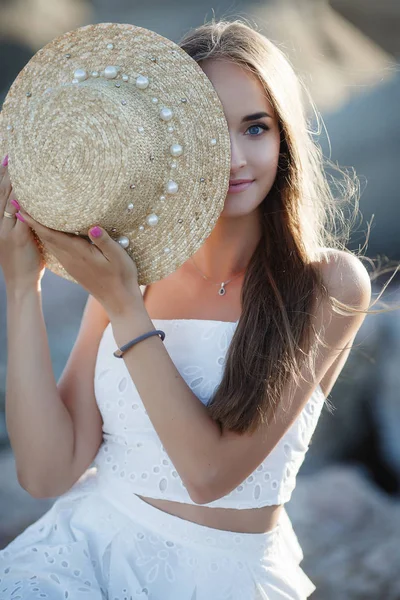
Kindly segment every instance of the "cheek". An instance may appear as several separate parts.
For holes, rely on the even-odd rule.
[[[255,168],[257,169],[259,176],[267,178],[271,177],[271,172],[275,173],[278,166],[280,145],[279,140],[275,140],[271,138],[265,141],[265,143],[254,149],[252,161]]]

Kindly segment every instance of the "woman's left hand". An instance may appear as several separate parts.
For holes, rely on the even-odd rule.
[[[46,227],[37,222],[21,208],[20,213],[28,226],[35,231],[45,246],[54,256],[74,279],[102,304],[109,316],[120,314],[135,301],[142,296],[138,282],[136,264],[118,242],[114,241],[103,228],[95,226],[90,229],[89,236],[93,244],[85,239],[73,234],[61,232]]]

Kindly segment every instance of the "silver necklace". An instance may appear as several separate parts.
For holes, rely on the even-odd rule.
[[[244,273],[246,269],[244,269],[232,278],[224,282],[219,283],[213,282],[211,283],[214,283],[214,285],[219,285],[220,287],[218,293],[221,297],[222,296],[226,294],[225,286],[232,281],[238,277],[243,273]],[[197,266],[192,256],[191,259],[197,271],[201,274],[203,278],[211,282],[211,279],[205,275],[204,274]]]

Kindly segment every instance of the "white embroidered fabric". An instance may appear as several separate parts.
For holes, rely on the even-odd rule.
[[[95,372],[95,392],[98,406],[103,418],[104,441],[94,461],[98,474],[110,475],[130,483],[135,494],[178,502],[194,504],[152,424],[124,361],[112,356],[117,347],[110,324],[104,332],[99,348]],[[325,398],[322,390],[318,386],[299,416],[272,451],[250,476],[227,495],[205,505],[212,507],[246,509],[287,503],[296,484],[296,476],[303,461],[318,421]],[[208,320],[186,319],[163,320],[153,319],[154,326],[165,331],[165,347],[180,374],[190,388],[206,406],[221,380],[227,351],[238,323]]]
[[[306,600],[316,587],[300,567],[304,555],[285,509],[281,512],[277,526],[269,532],[252,534],[215,529],[182,519],[153,507],[136,494],[194,504],[161,443],[123,361],[112,356],[116,346],[110,325],[105,331],[100,344],[95,372],[96,398],[104,420],[104,440],[95,460],[95,468],[88,469],[73,487],[55,501],[51,509],[0,551],[0,600],[72,600],[83,598],[91,600]],[[270,454],[251,476],[228,495],[213,502],[209,506],[244,509],[282,503],[288,500],[295,485],[295,480],[320,414],[324,398],[321,390],[316,391],[297,420]],[[179,320],[154,320],[155,325],[166,331],[165,346],[183,378],[202,402],[207,403],[221,379],[226,353],[236,327],[235,323],[183,319]]]
[[[131,492],[128,482],[116,479],[99,478],[94,468],[90,470],[67,492],[56,500],[51,509],[0,552],[0,600],[263,600],[305,600],[316,590],[315,586],[300,566],[303,554],[287,513],[283,508],[277,527],[265,533],[240,533],[210,528],[175,516],[153,507]]]

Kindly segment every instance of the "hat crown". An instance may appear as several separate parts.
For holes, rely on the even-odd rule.
[[[55,229],[86,235],[92,225],[99,224],[119,241],[137,263],[139,284],[148,284],[172,273],[199,248],[211,232],[223,208],[229,183],[230,163],[230,137],[222,106],[210,81],[196,62],[173,42],[151,31],[130,25],[104,23],[84,27],[64,34],[37,52],[18,76],[7,95],[0,118],[0,152],[10,155],[9,171],[15,192],[24,207],[37,221]],[[54,257],[44,248],[47,267],[70,279]]]
[[[155,206],[146,207],[147,191],[151,186],[157,188],[161,196],[167,189],[169,180],[160,166],[169,152],[171,165],[174,159],[171,148],[178,146],[183,149],[160,116],[160,108],[132,82],[124,82],[122,90],[116,87],[117,79],[108,80],[103,77],[91,77],[79,83],[63,82],[46,89],[42,96],[35,97],[30,104],[30,119],[25,125],[24,135],[35,136],[35,152],[30,161],[30,178],[32,189],[41,189],[42,197],[53,197],[53,210],[46,215],[46,226],[69,231],[85,230],[93,224],[93,214],[98,219],[105,218],[98,200],[106,194],[113,197],[115,206],[113,227],[119,231],[126,229],[127,207],[135,201],[136,212],[140,215],[148,209],[151,214]],[[79,202],[75,202],[71,194],[87,198],[85,212]],[[30,198],[27,207],[35,218],[35,210],[41,210],[36,202],[29,207]],[[46,170],[46,177],[43,177],[43,164]],[[135,214],[130,210],[130,219]]]

